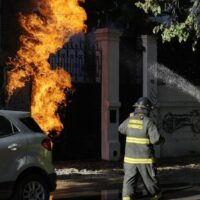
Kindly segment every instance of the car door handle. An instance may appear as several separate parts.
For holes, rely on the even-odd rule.
[[[15,151],[21,146],[17,144],[12,144],[8,146],[8,150],[9,149],[13,151]]]

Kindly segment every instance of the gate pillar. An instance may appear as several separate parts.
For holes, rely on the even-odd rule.
[[[157,125],[159,132],[161,129],[161,124],[160,120],[161,118],[159,108],[159,103],[158,86],[157,79],[154,78],[151,72],[151,70],[152,64],[155,70],[157,69],[157,41],[155,37],[148,35],[143,35],[142,38],[142,43],[144,48],[143,55],[143,96],[148,97],[152,102],[155,106],[155,108],[153,111],[152,116]],[[154,147],[155,149],[156,156],[159,157],[161,156],[162,146],[163,145],[159,145]]]
[[[157,42],[154,36],[144,35],[142,37],[142,44],[144,48],[143,55],[143,96],[145,96],[149,98],[153,101],[154,104],[156,99],[155,95],[153,98],[151,91],[152,93],[152,89],[156,91],[157,93],[157,87],[156,80],[153,80],[153,76],[151,76],[149,69],[151,66],[152,65],[156,65],[157,63]],[[153,84],[154,83],[156,84]]]
[[[2,43],[1,45],[2,37],[2,17],[0,12],[0,54],[2,50],[1,51]],[[0,3],[0,10],[2,11],[3,10],[1,0]]]
[[[119,119],[119,109],[120,105],[119,98],[119,40],[121,33],[119,30],[104,28],[100,29],[97,29],[95,33],[96,35],[96,39],[102,50],[102,68],[101,91],[101,156],[103,160],[118,160],[120,156],[120,147],[118,131]]]

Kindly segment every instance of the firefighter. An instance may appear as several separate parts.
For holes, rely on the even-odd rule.
[[[155,161],[153,145],[158,144],[164,143],[164,139],[159,133],[156,126],[153,121],[150,117],[150,111],[154,108],[151,102],[147,97],[142,97],[133,105],[135,109],[125,121],[120,124],[119,129],[119,133],[126,135],[126,143],[124,161],[124,176],[122,196],[123,196],[123,200],[135,200],[135,192],[137,181],[140,174],[142,179],[147,190],[151,196],[151,200],[157,200],[162,199],[162,194],[158,182],[156,175]]]

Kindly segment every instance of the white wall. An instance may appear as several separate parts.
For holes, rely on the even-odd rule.
[[[161,134],[165,137],[166,141],[162,146],[160,154],[162,157],[175,156],[192,155],[196,154],[200,154],[200,103],[197,102],[197,100],[189,95],[182,92],[175,87],[158,86],[158,97],[160,106],[159,108],[160,118],[159,122],[161,126]],[[196,129],[194,130],[194,126]]]
[[[160,133],[164,136],[166,140],[165,144],[155,148],[157,157],[177,157],[179,156],[200,154],[200,88],[196,88],[185,81],[177,75],[173,77],[173,73],[171,73],[167,70],[159,75],[159,70],[164,66],[157,64],[157,43],[156,39],[151,36],[142,36],[143,45],[144,49],[143,54],[143,95],[149,97],[154,104],[158,107],[154,110],[153,116],[158,126]],[[158,81],[158,79],[154,77],[157,76],[163,81]],[[154,66],[153,70],[156,73],[152,73],[151,67]],[[199,98],[199,103],[198,101],[195,97]],[[191,96],[190,93],[192,94],[195,96]]]

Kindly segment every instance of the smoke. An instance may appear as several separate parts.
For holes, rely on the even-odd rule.
[[[193,97],[199,102],[200,102],[200,90],[188,81],[179,75],[175,73],[169,69],[162,65],[158,64],[155,64],[150,66],[149,71],[153,76],[156,79],[161,81],[170,87],[177,88],[183,92],[183,93],[188,94]]]

